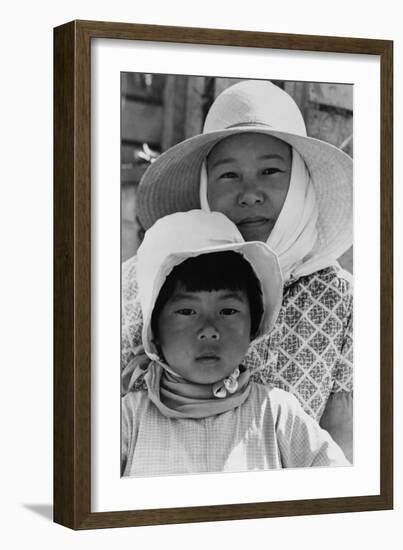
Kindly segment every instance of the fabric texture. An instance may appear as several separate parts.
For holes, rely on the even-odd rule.
[[[257,382],[264,383],[268,382],[295,395],[306,412],[316,420],[320,419],[331,394],[341,392],[347,392],[352,396],[353,384],[353,302],[351,276],[336,265],[289,282],[284,289],[282,304],[276,324],[271,334],[253,342],[250,347],[244,365],[258,370],[251,378]],[[122,265],[122,370],[134,357],[133,348],[141,344],[142,318],[136,279],[136,257],[132,257]],[[140,378],[136,384],[136,389],[145,389],[144,379]]]
[[[252,383],[248,399],[240,406],[228,412],[200,419],[174,419],[165,417],[149,399],[147,392],[131,392],[122,399],[122,475],[127,476],[144,476],[212,472],[234,472],[269,469],[335,466],[350,466],[341,450],[325,430],[321,429],[317,423],[305,413],[291,394],[274,388]]]

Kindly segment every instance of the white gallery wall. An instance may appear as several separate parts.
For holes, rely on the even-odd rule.
[[[399,419],[403,417],[402,346],[399,340],[403,322],[401,233],[403,226],[399,213],[403,205],[401,186],[403,109],[399,99],[403,94],[403,43],[399,3],[387,0],[374,5],[364,1],[325,2],[317,0],[278,2],[250,0],[246,3],[237,3],[232,0],[208,0],[188,2],[156,0],[149,2],[90,0],[21,2],[7,3],[2,8],[0,110],[0,182],[1,190],[0,213],[1,257],[0,282],[0,361],[2,381],[0,403],[1,432],[0,475],[2,528],[0,532],[0,545],[8,550],[28,547],[45,549],[124,548],[219,548],[225,546],[236,549],[255,546],[324,550],[364,547],[369,550],[382,547],[396,549],[401,547],[403,514],[402,504],[403,490],[401,467],[403,460],[402,436]],[[395,268],[395,341],[396,426],[395,453],[395,511],[202,524],[93,531],[75,533],[51,522],[52,480],[52,232],[53,84],[53,27],[73,19],[84,19],[294,33],[390,39],[395,41]],[[368,316],[372,314],[368,299]]]

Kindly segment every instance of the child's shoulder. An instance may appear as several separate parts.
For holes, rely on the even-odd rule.
[[[262,384],[253,382],[253,391],[259,401],[266,400],[270,401],[269,402],[274,413],[287,410],[295,413],[302,409],[302,408],[296,397],[292,394],[271,384]]]
[[[132,391],[126,394],[122,399],[122,411],[127,413],[132,412],[145,405],[149,401],[148,394],[147,390],[141,390],[139,391]]]

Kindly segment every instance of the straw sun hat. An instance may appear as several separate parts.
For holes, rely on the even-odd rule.
[[[318,139],[307,137],[305,125],[301,112],[292,98],[280,88],[268,81],[244,81],[228,88],[216,98],[207,116],[202,134],[190,138],[172,147],[157,158],[146,171],[139,185],[137,199],[139,221],[145,229],[151,227],[156,220],[171,213],[200,208],[199,192],[201,167],[212,148],[225,137],[247,132],[262,133],[278,138],[292,146],[302,157],[309,171],[315,191],[319,214],[317,223],[318,235],[316,253],[320,254],[333,247],[346,249],[352,244],[353,172],[352,159],[336,147]]]

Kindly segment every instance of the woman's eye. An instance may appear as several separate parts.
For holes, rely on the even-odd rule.
[[[196,311],[194,309],[190,308],[182,308],[178,310],[177,309],[175,313],[179,314],[180,315],[188,316],[195,315],[196,313]]]
[[[221,310],[221,314],[225,316],[227,316],[234,315],[238,313],[238,310],[233,308],[225,308]]]
[[[237,173],[230,171],[226,172],[225,172],[221,174],[220,174],[219,178],[224,179],[233,179],[237,177]]]
[[[283,171],[277,168],[266,168],[262,170],[262,174],[265,175],[272,175]]]

